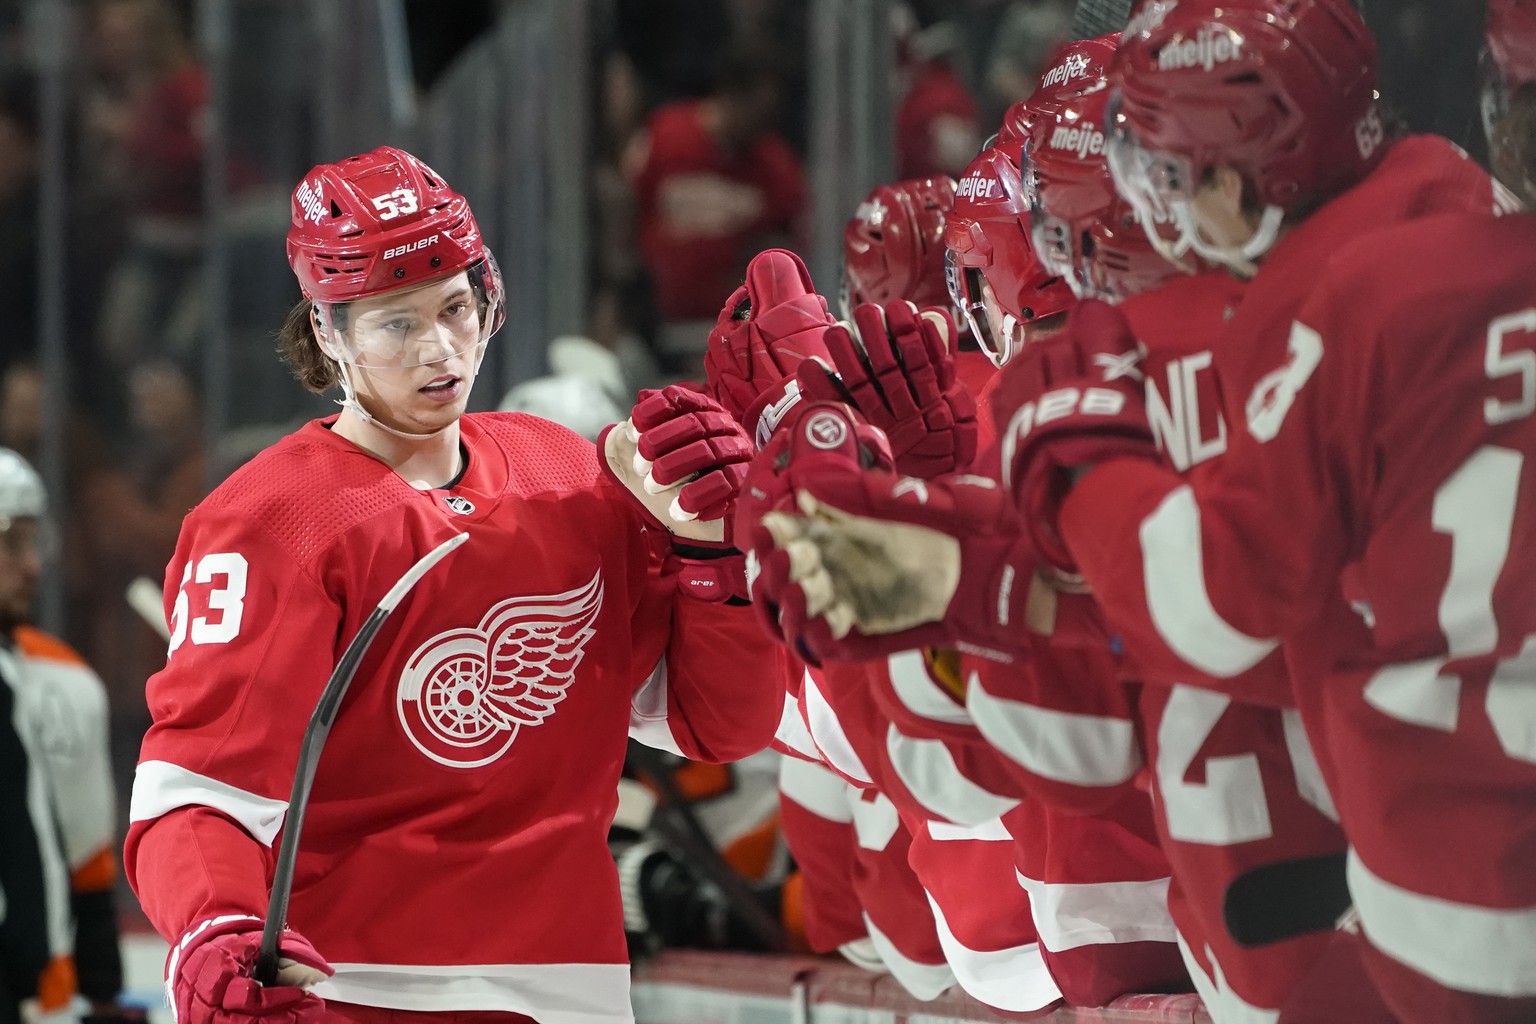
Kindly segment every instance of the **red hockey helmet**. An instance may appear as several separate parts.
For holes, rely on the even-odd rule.
[[[1136,210],[1116,193],[1105,159],[1105,111],[1109,92],[1102,88],[1066,101],[1036,123],[1035,137],[1023,156],[1023,176],[1030,193],[1031,236],[1035,251],[1045,269],[1066,278],[1079,298],[1093,297],[1115,302],[1156,287],[1183,269],[1167,261],[1150,242],[1137,220]]]
[[[499,328],[504,317],[503,288],[499,271],[483,240],[467,201],[430,168],[411,154],[392,147],[381,147],[371,152],[313,168],[299,184],[292,195],[292,222],[287,238],[288,260],[306,297],[314,302],[324,340],[338,347],[343,361],[355,361],[362,342],[346,330],[345,318],[333,316],[336,308],[358,300],[415,287],[466,270],[480,310],[480,344]],[[402,352],[381,354],[379,361],[409,365],[412,358],[401,340]]]
[[[1049,59],[1033,94],[1007,108],[994,142],[1006,142],[1028,139],[1037,116],[1083,92],[1102,85],[1115,52],[1118,35],[1063,43]]]
[[[1271,246],[1286,215],[1303,212],[1361,180],[1383,156],[1385,134],[1377,103],[1377,55],[1375,42],[1351,0],[1150,0],[1129,23],[1111,69],[1113,131],[1108,154],[1118,189],[1136,204],[1146,225],[1166,216],[1178,224],[1186,244],[1229,265],[1249,264]],[[1235,167],[1266,211],[1260,229],[1242,251],[1230,251],[1204,242],[1187,206],[1213,166]]]
[[[880,304],[905,299],[921,307],[947,305],[948,295],[945,281],[943,232],[946,216],[954,203],[955,181],[947,176],[916,179],[875,187],[845,226],[843,238],[844,272],[843,317],[848,320],[852,307],[871,302]]]
[[[1013,354],[1012,327],[1068,310],[1075,301],[1070,285],[1041,266],[1030,244],[1027,200],[1019,166],[1022,140],[994,144],[974,160],[956,186],[955,206],[945,228],[947,278],[952,300],[961,312],[975,338],[994,363],[1000,366]],[[991,290],[1006,319],[1001,331],[993,331],[982,301],[983,280]]]

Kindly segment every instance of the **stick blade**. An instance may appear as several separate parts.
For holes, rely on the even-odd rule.
[[[1223,912],[1227,930],[1237,943],[1246,948],[1261,946],[1320,931],[1332,930],[1351,904],[1345,876],[1345,853],[1336,853],[1275,863],[1250,870],[1232,881],[1225,892]]]
[[[126,599],[128,604],[162,639],[168,642],[171,637],[171,631],[165,618],[162,601],[161,587],[149,578],[141,576],[136,578],[127,586]]]

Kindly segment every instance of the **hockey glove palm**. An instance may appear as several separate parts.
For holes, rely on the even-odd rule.
[[[954,646],[1010,662],[1028,646],[1026,613],[1035,582],[1035,556],[1006,494],[988,478],[951,475],[926,482],[881,468],[867,468],[855,434],[855,420],[842,406],[809,405],[786,443],[787,459],[777,474],[781,493],[791,493],[795,507],[767,512],[752,534],[752,547],[759,569],[753,588],[761,619],[809,658],[868,659],[925,646]]]
[[[808,399],[846,402],[856,407],[868,422],[887,434],[899,473],[926,479],[967,469],[977,452],[976,402],[956,377],[954,355],[957,332],[950,316],[936,308],[920,312],[913,303],[901,301],[885,305],[863,304],[853,311],[856,334],[840,323],[828,329],[825,340],[837,370],[835,375],[817,360],[801,363],[797,376],[802,394]]]

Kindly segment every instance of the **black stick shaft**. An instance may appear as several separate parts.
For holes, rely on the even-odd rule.
[[[1076,39],[1090,39],[1122,31],[1128,23],[1135,0],[1078,0],[1072,23],[1072,36]]]
[[[1223,910],[1227,931],[1239,945],[1248,948],[1265,945],[1312,933],[1331,930],[1350,906],[1351,900],[1345,878],[1345,854],[1338,853],[1279,862],[1254,868],[1234,879],[1226,890]]]
[[[468,533],[458,534],[434,548],[414,564],[390,590],[349,643],[325,685],[315,709],[305,729],[278,854],[265,923],[253,977],[262,985],[275,984],[279,968],[278,940],[285,924],[300,836],[318,760],[342,700],[357,669],[378,630],[403,597],[430,568],[468,539]]]

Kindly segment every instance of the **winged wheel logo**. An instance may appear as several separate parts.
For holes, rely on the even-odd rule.
[[[601,607],[603,590],[600,571],[586,584],[561,594],[509,598],[494,605],[476,627],[452,629],[432,637],[417,649],[401,674],[397,695],[398,717],[412,743],[430,759],[450,767],[475,768],[494,762],[508,750],[522,728],[541,725],[566,697]]]

